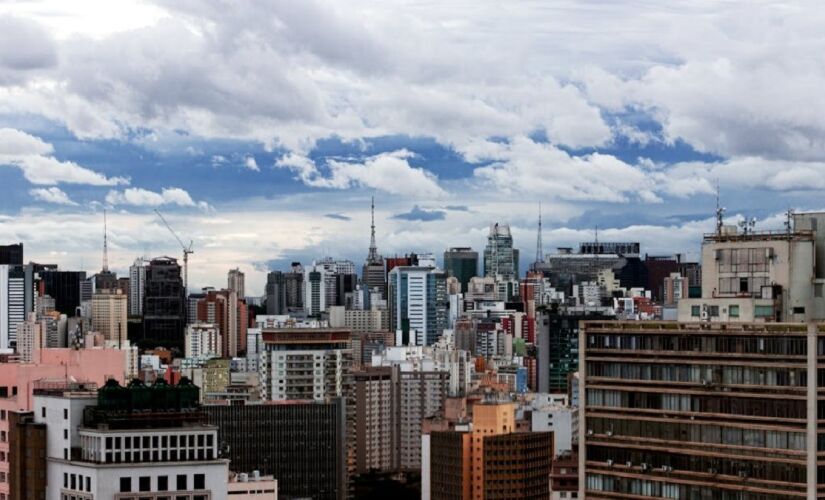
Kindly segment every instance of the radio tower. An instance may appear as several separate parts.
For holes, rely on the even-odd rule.
[[[375,234],[374,206],[374,196],[371,199],[371,237],[369,251],[367,259],[367,263],[373,263],[382,262],[378,255]]]
[[[534,270],[538,270],[538,265],[544,263],[543,245],[542,236],[542,219],[541,202],[539,202],[538,231],[537,229],[537,233],[536,258],[534,264]]]

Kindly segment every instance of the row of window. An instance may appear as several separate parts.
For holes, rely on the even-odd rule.
[[[169,476],[162,475],[155,478],[155,485],[153,490],[151,476],[142,476],[137,479],[137,490],[133,490],[133,477],[121,477],[119,487],[120,493],[129,493],[134,491],[143,492],[147,492],[156,491],[161,492],[170,491],[170,480]],[[185,491],[189,490],[189,477],[185,474],[179,474],[175,476],[175,486],[177,491]],[[201,490],[205,489],[205,474],[194,474],[192,477],[192,489],[197,490]]]
[[[593,445],[588,445],[586,452],[587,461],[607,463],[611,460],[614,465],[638,467],[646,466],[651,469],[671,468],[674,472],[681,471],[696,473],[738,477],[759,480],[806,484],[806,466],[803,458],[800,463],[785,463],[735,459],[728,457],[714,457],[682,454],[666,451],[639,450]]]
[[[91,492],[91,479],[89,476],[85,476],[78,474],[73,474],[63,473],[63,488],[84,492]]]
[[[806,400],[784,400],[764,399],[709,395],[692,395],[657,393],[637,393],[614,390],[592,389],[587,389],[587,405],[624,408],[651,409],[669,411],[715,413],[746,416],[769,417],[795,419],[807,419]]]
[[[807,351],[806,338],[802,336],[787,337],[777,336],[772,337],[764,336],[676,335],[632,334],[628,335],[590,334],[588,338],[588,349],[640,350],[661,351],[681,351],[713,353],[800,355],[805,355]]]
[[[626,419],[612,419],[596,417],[587,417],[588,432],[604,435],[627,436],[674,441],[703,443],[805,451],[806,447],[806,435],[804,431],[798,432],[746,429],[715,425],[700,425],[684,422],[654,422]]]
[[[616,477],[599,474],[588,474],[586,480],[587,490],[604,491],[629,494],[634,494],[638,496],[658,498],[671,498],[687,500],[798,500],[798,497],[774,494],[763,494],[744,491],[725,490],[720,488],[706,487],[691,485],[679,485],[671,483]]]
[[[587,364],[587,374],[592,376],[617,378],[621,379],[701,383],[776,386],[788,386],[805,387],[807,383],[807,369],[801,368],[794,369],[782,368],[677,364],[662,365],[657,364],[604,362],[598,361],[592,361]]]

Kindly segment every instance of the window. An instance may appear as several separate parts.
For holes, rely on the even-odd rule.
[[[693,305],[692,307],[691,305],[691,316],[694,317],[700,317],[701,313],[701,306],[697,305]]]
[[[200,490],[205,489],[205,475],[203,474],[195,474],[194,477],[194,489],[196,490]]]
[[[773,316],[773,307],[769,305],[756,305],[754,309],[754,316],[758,318],[769,318]]]
[[[68,439],[68,429],[64,429],[63,432],[64,439]]]
[[[145,476],[143,476],[139,478],[139,491],[144,492],[152,491],[151,490],[151,477]]]
[[[176,478],[176,489],[180,491],[184,491],[188,489],[187,486],[187,476],[183,474],[179,474]]]
[[[739,305],[730,305],[729,308],[729,317],[734,318],[739,318]]]
[[[719,306],[708,306],[708,310],[709,316],[714,317],[718,317],[719,315]]]
[[[805,314],[805,307],[793,307],[793,314]]]
[[[64,420],[68,420],[69,416],[68,415],[68,409],[64,408],[63,412]]]
[[[132,491],[131,486],[131,478],[129,477],[121,477],[120,480],[120,490],[118,490],[122,493],[126,492],[130,492]]]
[[[41,416],[42,418],[46,418],[46,409],[45,407],[41,407]]]
[[[90,477],[86,477],[85,480],[85,487],[86,485],[85,491],[90,492],[91,490],[91,484]]]
[[[158,476],[157,481],[157,490],[160,491],[168,491],[168,476]]]

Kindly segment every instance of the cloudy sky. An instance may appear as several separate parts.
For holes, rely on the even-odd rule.
[[[116,1],[0,1],[0,242],[25,242],[27,259],[91,271],[100,269],[103,208],[109,208],[110,263],[121,273],[136,256],[179,255],[180,249],[153,212],[159,208],[185,239],[195,241],[189,279],[193,286],[222,285],[229,267],[245,269],[250,294],[262,293],[265,270],[330,254],[363,262],[369,241],[369,198],[375,195],[379,250],[385,255],[412,251],[441,253],[449,245],[482,248],[490,222],[509,222],[525,262],[534,259],[537,204],[543,204],[545,250],[590,239],[597,225],[601,239],[639,240],[649,254],[686,253],[697,257],[702,232],[711,230],[717,182],[730,217],[754,216],[762,228],[779,226],[785,209],[822,210],[825,185],[825,13],[818,2],[793,2],[541,0],[534,1],[440,0]]]

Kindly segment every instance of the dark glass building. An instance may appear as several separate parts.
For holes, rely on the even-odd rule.
[[[38,271],[42,285],[45,293],[55,299],[55,309],[61,313],[71,317],[75,316],[76,308],[81,304],[81,284],[86,281],[86,271],[60,271],[56,269],[45,269]]]
[[[138,339],[129,339],[137,342],[141,348],[151,348],[159,346],[183,349],[184,339],[184,331],[186,323],[185,296],[180,266],[175,258],[161,257],[152,260],[147,267],[145,280],[143,336]]]
[[[334,398],[325,403],[311,402],[270,403],[219,405],[207,405],[203,407],[207,413],[209,423],[218,427],[219,445],[224,458],[230,458],[230,469],[239,472],[258,470],[265,475],[273,475],[278,478],[279,498],[286,499],[311,498],[315,500],[336,500],[347,498],[347,461],[346,406],[343,398]]]
[[[579,363],[579,331],[580,321],[587,320],[608,319],[603,314],[593,311],[583,311],[579,309],[574,312],[568,312],[563,309],[543,309],[537,312],[537,333],[536,346],[537,350],[538,392],[547,393],[566,393],[568,389],[568,375],[577,371]]]
[[[461,292],[466,293],[468,289],[468,285],[471,278],[477,276],[478,272],[478,263],[479,257],[477,252],[468,247],[455,247],[444,252],[444,269],[449,277],[456,277],[461,284]]]
[[[0,245],[0,265],[23,265],[23,243],[17,243],[19,244]]]
[[[287,313],[286,279],[284,273],[280,271],[273,271],[268,273],[267,278],[267,282],[265,287],[266,303],[266,314],[271,315],[282,315]]]

